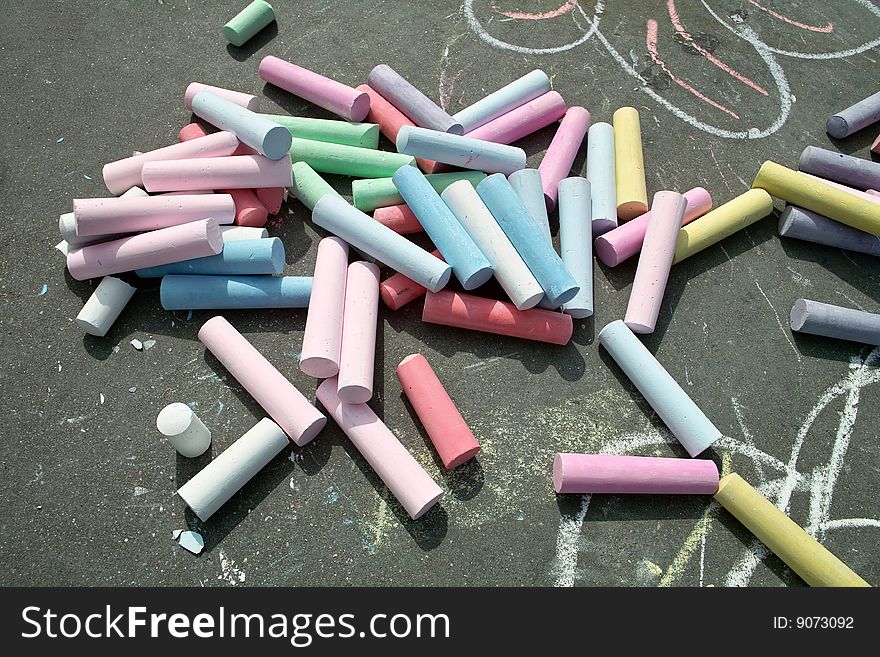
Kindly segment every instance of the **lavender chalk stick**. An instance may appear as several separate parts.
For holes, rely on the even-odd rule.
[[[793,306],[790,316],[790,326],[793,331],[880,346],[880,315],[805,299],[798,299]]]
[[[240,309],[303,308],[308,307],[313,277],[273,276],[208,276],[171,274],[163,277],[160,287],[160,303],[165,310]]]
[[[787,237],[880,257],[880,238],[865,232],[838,222],[808,210],[796,206],[788,205],[782,213],[779,220],[778,231],[781,236]]]
[[[798,167],[800,171],[861,189],[876,188],[880,185],[880,163],[827,150],[812,146],[807,146],[800,156]]]
[[[463,126],[390,67],[384,64],[379,64],[369,74],[367,84],[391,103],[418,126],[444,132],[460,135],[464,134]]]
[[[417,157],[424,158],[468,169],[509,174],[525,167],[527,158],[523,150],[516,147],[468,137],[412,126],[402,126],[397,134],[396,145],[398,152]]]
[[[877,92],[829,118],[826,123],[826,130],[828,134],[837,139],[842,139],[880,120],[880,92]]]
[[[529,73],[515,80],[464,109],[456,113],[452,118],[462,125],[465,134],[514,109],[550,91],[551,87],[550,79],[543,70],[534,70]]]

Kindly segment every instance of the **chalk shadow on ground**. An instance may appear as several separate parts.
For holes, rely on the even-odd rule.
[[[789,238],[780,238],[782,246],[789,258],[816,263],[872,299],[880,306],[880,276],[876,276],[875,272],[880,272],[877,266],[877,257]],[[833,299],[814,299],[820,301],[842,305]]]
[[[238,62],[242,62],[246,61],[276,37],[279,32],[278,22],[273,20],[270,24],[261,30],[244,44],[239,47],[227,42],[226,48],[227,52]]]

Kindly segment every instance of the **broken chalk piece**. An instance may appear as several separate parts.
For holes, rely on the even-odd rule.
[[[831,136],[837,139],[842,139],[868,126],[880,121],[880,91],[829,117],[826,123],[826,132]]]
[[[136,339],[132,339],[130,342],[131,346],[136,350],[141,351],[143,351],[144,347],[143,343],[140,340]]]
[[[373,68],[368,77],[367,84],[387,100],[401,112],[414,122],[416,126],[456,135],[464,135],[463,126],[389,66],[381,64]]]
[[[287,152],[282,159],[274,160],[258,155],[245,155],[216,158],[204,158],[197,160],[171,160],[159,162],[149,162],[144,165],[142,174],[145,187],[149,192],[172,191],[181,191],[197,189],[231,189],[273,187],[287,187],[292,185],[292,174],[290,156]]]
[[[233,133],[241,143],[245,144],[272,160],[278,160],[286,156],[290,150],[292,137],[288,129],[272,121],[227,99],[207,91],[199,91],[192,100],[192,110],[194,114],[222,130]]]
[[[499,172],[508,175],[526,166],[527,155],[521,148],[420,127],[404,126],[399,130],[396,142],[397,152],[419,157],[425,158],[463,168],[488,172]]]
[[[566,111],[565,102],[559,92],[551,91],[475,129],[466,135],[471,138],[484,140],[500,144],[510,144],[550,125],[564,116]]]
[[[209,275],[225,276],[264,275],[282,274],[285,264],[285,250],[281,238],[273,237],[265,239],[225,242],[223,249],[219,254],[196,259],[182,261],[161,266],[135,270],[136,274],[142,278],[160,278],[169,274]]]
[[[592,222],[592,232],[595,237],[618,227],[615,157],[615,135],[613,126],[605,122],[599,122],[589,127],[587,139],[586,176],[591,186]]]
[[[277,215],[280,211],[282,205],[286,197],[286,187],[268,187],[266,188],[255,188],[254,192],[260,202],[266,209],[270,215]]]
[[[164,407],[157,416],[156,424],[158,431],[164,435],[180,455],[189,458],[195,458],[207,451],[211,445],[211,432],[189,406],[183,403],[175,402]]]
[[[271,5],[263,0],[254,0],[223,26],[223,37],[234,46],[240,47],[275,20],[275,14]]]
[[[310,298],[312,277],[280,276],[264,275],[222,276],[180,275],[170,274],[163,277],[160,287],[160,303],[165,310],[174,310],[294,308],[307,308]]]
[[[562,305],[562,310],[576,319],[580,319],[592,316],[594,311],[591,203],[590,184],[584,177],[571,177],[559,181],[557,188],[558,196],[560,252],[563,263],[575,279],[580,288],[576,296]]]
[[[325,379],[334,376],[339,373],[348,265],[348,243],[337,237],[326,237],[319,242],[312,286],[300,355],[300,369],[309,376]]]
[[[379,290],[379,268],[374,264],[362,261],[357,261],[348,265],[345,289],[344,309],[337,391],[339,398],[347,404],[356,404],[368,402],[373,395],[374,365],[375,361]]]
[[[558,185],[561,180],[569,176],[574,162],[589,128],[591,119],[590,113],[583,107],[573,106],[567,110],[540,164],[539,169],[541,175],[543,191],[547,210],[551,211],[556,207]]]
[[[328,194],[342,198],[335,189],[305,162],[294,162],[292,166],[292,184],[290,190],[308,209],[314,210],[316,204],[324,195]]]
[[[455,114],[452,118],[462,125],[465,134],[501,116],[550,91],[551,87],[550,79],[544,71],[537,69],[511,82]]]
[[[136,288],[115,277],[107,276],[100,282],[75,319],[77,326],[88,334],[100,337],[104,337],[135,293]]]
[[[207,91],[254,112],[258,112],[260,107],[260,98],[249,94],[214,86],[196,82],[192,82],[187,86],[184,96],[184,104],[187,110],[192,111],[192,102],[194,97],[201,91]]]
[[[177,540],[180,546],[192,553],[198,555],[204,550],[204,541],[202,536],[196,532],[190,531],[183,531],[178,534]]]
[[[793,306],[790,315],[790,326],[793,331],[880,346],[880,315],[805,299],[797,299]]]
[[[556,453],[553,464],[553,485],[556,493],[587,494],[655,494],[659,495],[686,494],[713,495],[718,490],[719,472],[715,463],[707,459],[689,459],[619,455]]]
[[[266,224],[269,212],[265,207],[251,189],[224,189],[219,191],[232,197],[235,207],[235,218],[234,222],[237,226],[252,227],[260,228]]]
[[[880,237],[875,236],[851,227],[818,214],[789,204],[782,213],[779,220],[778,231],[781,236],[788,237],[880,257]]]

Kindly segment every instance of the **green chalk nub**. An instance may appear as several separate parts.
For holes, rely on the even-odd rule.
[[[375,150],[305,139],[294,138],[291,143],[290,152],[292,162],[305,162],[318,172],[364,178],[382,178],[391,176],[402,166],[415,165],[415,157],[386,151]]]
[[[369,212],[381,207],[403,204],[404,200],[399,193],[391,178],[375,178],[377,179],[356,180],[352,182],[353,205],[358,209],[364,212]],[[438,193],[442,193],[449,185],[460,180],[469,180],[474,186],[487,176],[482,171],[460,171],[455,172],[425,175],[425,177]]]
[[[275,20],[275,14],[271,5],[263,0],[254,0],[226,24],[223,29],[224,38],[235,46],[240,47],[256,34]]]
[[[295,162],[292,166],[293,185],[289,189],[299,200],[311,210],[313,210],[318,201],[326,194],[332,194],[341,197],[332,186],[328,183],[305,162]]]
[[[306,139],[363,148],[374,149],[378,147],[380,132],[378,124],[369,123],[350,123],[345,121],[267,114],[263,114],[264,117],[288,129],[294,138]]]

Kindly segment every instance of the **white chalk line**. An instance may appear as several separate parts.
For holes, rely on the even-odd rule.
[[[591,495],[582,495],[580,505],[576,513],[572,515],[563,515],[560,520],[559,528],[557,533],[556,550],[554,569],[556,576],[554,584],[557,587],[574,587],[577,567],[578,546],[583,522],[589,508]]]
[[[758,289],[773,312],[776,322],[796,356],[798,362],[801,362],[801,356],[799,351],[795,345],[786,328],[783,324],[778,313],[756,279],[755,283]]]

